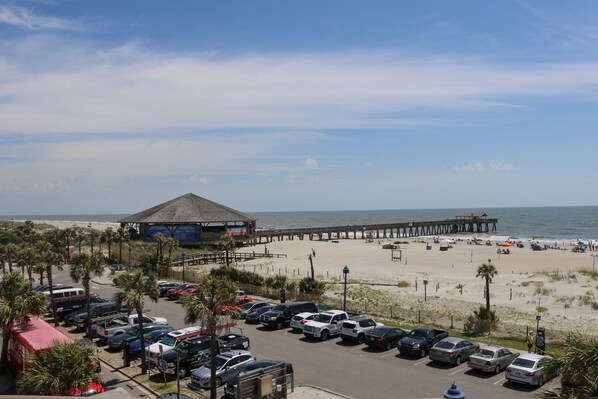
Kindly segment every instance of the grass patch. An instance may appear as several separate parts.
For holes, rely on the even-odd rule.
[[[535,294],[538,294],[544,296],[548,296],[554,292],[556,290],[543,287],[537,287],[535,291]]]
[[[533,281],[523,281],[525,282],[521,282],[520,285],[520,286],[524,287],[528,287],[529,285],[533,283]]]
[[[584,269],[586,268],[578,270],[578,273],[591,278],[595,280],[598,279],[598,272],[588,269]]]
[[[536,307],[537,314],[538,313],[544,313],[548,312],[548,308],[543,306],[540,306]]]
[[[410,285],[411,284],[407,281],[403,280],[398,282],[398,287],[403,288],[409,287]]]

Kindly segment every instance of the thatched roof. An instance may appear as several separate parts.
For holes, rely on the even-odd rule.
[[[174,224],[207,223],[214,222],[218,223],[233,222],[255,222],[256,218],[190,193],[186,194],[120,220],[119,223],[163,224]]]

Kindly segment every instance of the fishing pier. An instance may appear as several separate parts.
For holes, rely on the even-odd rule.
[[[467,233],[485,233],[496,232],[498,219],[488,218],[486,214],[470,214],[466,215],[458,215],[453,219],[448,219],[435,221],[390,223],[382,224],[357,225],[322,227],[261,230],[257,230],[248,238],[253,245],[257,244],[287,240],[316,240],[361,239],[402,238]]]

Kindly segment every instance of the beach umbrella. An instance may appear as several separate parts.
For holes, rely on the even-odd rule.
[[[510,247],[514,245],[512,243],[508,241],[505,241],[500,243],[497,245],[505,247]]]

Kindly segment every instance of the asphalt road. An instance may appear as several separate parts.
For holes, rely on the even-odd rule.
[[[308,384],[332,390],[357,399],[396,398],[438,398],[455,381],[468,398],[531,398],[539,389],[506,382],[503,372],[497,375],[476,372],[469,369],[466,365],[456,366],[444,366],[432,362],[427,359],[404,357],[395,349],[388,351],[376,351],[368,349],[365,345],[351,345],[343,343],[338,337],[325,342],[307,340],[302,334],[295,334],[289,330],[271,331],[255,325],[248,325],[240,320],[239,325],[251,341],[251,352],[259,359],[278,359],[293,362],[296,384]],[[158,303],[146,302],[145,307],[151,315],[165,317],[173,327],[178,328],[185,326],[181,304],[172,301],[160,299]],[[118,290],[115,286],[92,284],[92,291],[101,296],[109,298]],[[55,281],[64,282],[69,281],[67,271],[57,272]]]

